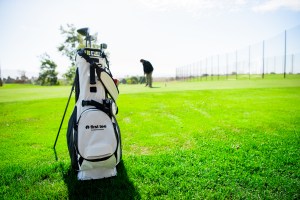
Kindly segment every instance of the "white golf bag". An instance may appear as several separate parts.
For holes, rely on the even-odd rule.
[[[72,114],[69,120],[67,135],[68,148],[71,160],[72,168],[78,171],[78,180],[100,179],[117,175],[116,165],[120,162],[122,155],[120,130],[115,117],[118,111],[116,103],[119,92],[116,84],[113,79],[108,67],[106,57],[101,55],[101,50],[88,48],[78,50],[76,58],[76,75],[74,83],[75,85],[75,96],[76,104]]]

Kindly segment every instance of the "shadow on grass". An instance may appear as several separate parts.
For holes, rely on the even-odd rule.
[[[129,180],[123,161],[118,164],[117,169],[118,173],[116,177],[109,178],[96,180],[82,181],[77,181],[77,174],[70,168],[63,176],[65,182],[68,188],[69,199],[131,199],[129,200],[135,199],[139,199],[141,198],[139,194],[135,189],[133,183]]]
[[[154,86],[149,89],[154,89],[161,88],[161,87]]]

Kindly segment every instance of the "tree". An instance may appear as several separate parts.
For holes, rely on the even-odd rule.
[[[27,80],[28,82],[28,77],[26,75],[26,71],[22,70],[19,71],[20,77],[20,78],[23,82],[24,80],[24,84]]]
[[[60,31],[64,38],[64,42],[58,47],[58,51],[59,51],[70,60],[71,64],[68,69],[64,76],[67,80],[67,81],[72,82],[75,76],[75,61],[76,49],[85,47],[84,46],[84,42],[83,37],[79,34],[76,32],[77,28],[72,24],[67,24],[66,27],[60,26]]]
[[[85,47],[84,37],[77,32],[77,28],[72,24],[67,24],[66,27],[60,26],[60,31],[64,38],[64,42],[58,47],[58,51],[59,51],[70,60],[70,64],[69,68],[65,74],[63,75],[67,80],[68,82],[72,82],[75,76],[75,69],[76,71],[75,63],[76,49],[83,48]],[[96,33],[90,36],[92,37],[93,42],[91,46],[93,47],[91,48],[100,48],[100,46],[96,44],[97,42],[97,33]]]
[[[14,83],[15,81],[15,79],[14,79],[9,76],[8,76],[5,82],[6,83]]]
[[[26,75],[26,71],[22,70],[19,70],[18,73],[20,74],[20,78],[16,80],[16,83],[22,84],[29,83],[29,80],[27,76]]]
[[[58,83],[57,74],[59,74],[55,71],[57,67],[57,66],[55,62],[51,60],[49,55],[45,53],[41,57],[40,55],[41,59],[40,61],[41,63],[39,76],[37,82],[41,85],[57,85]]]
[[[127,78],[126,79],[126,83],[129,84],[138,84],[139,82],[139,81],[138,77],[132,76]]]

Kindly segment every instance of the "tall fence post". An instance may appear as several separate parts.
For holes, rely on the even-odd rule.
[[[294,74],[294,69],[293,71],[294,65],[294,55],[292,53],[291,58],[291,74]]]
[[[238,71],[237,73],[238,69],[238,54],[236,49],[236,81],[238,78]]]
[[[206,81],[208,77],[208,58],[206,56]]]
[[[286,78],[286,31],[285,29],[284,42],[284,78]]]
[[[228,81],[228,54],[226,54],[226,78]]]
[[[219,71],[219,54],[218,56],[218,63],[217,68],[218,66],[218,73],[217,71],[218,75],[218,81],[219,79],[220,74]]]
[[[249,44],[249,50],[248,54],[249,52],[248,57],[248,63],[249,77],[249,81],[250,79],[251,74],[250,70],[251,72],[250,65],[250,61],[251,63],[250,57],[251,47]]]
[[[202,59],[200,62],[200,79],[202,82],[202,73],[203,75],[202,70]]]
[[[213,56],[211,56],[211,80],[213,80]]]
[[[264,79],[264,47],[265,49],[264,45],[264,41],[263,39],[262,48],[262,79]]]

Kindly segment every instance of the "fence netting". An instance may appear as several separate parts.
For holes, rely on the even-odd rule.
[[[225,79],[252,78],[256,77],[263,78],[269,75],[280,74],[284,78],[290,75],[296,74],[300,74],[300,25],[285,31],[271,38],[235,51],[220,55],[213,55],[199,60],[199,61],[185,65],[176,69],[176,80],[202,79]]]

